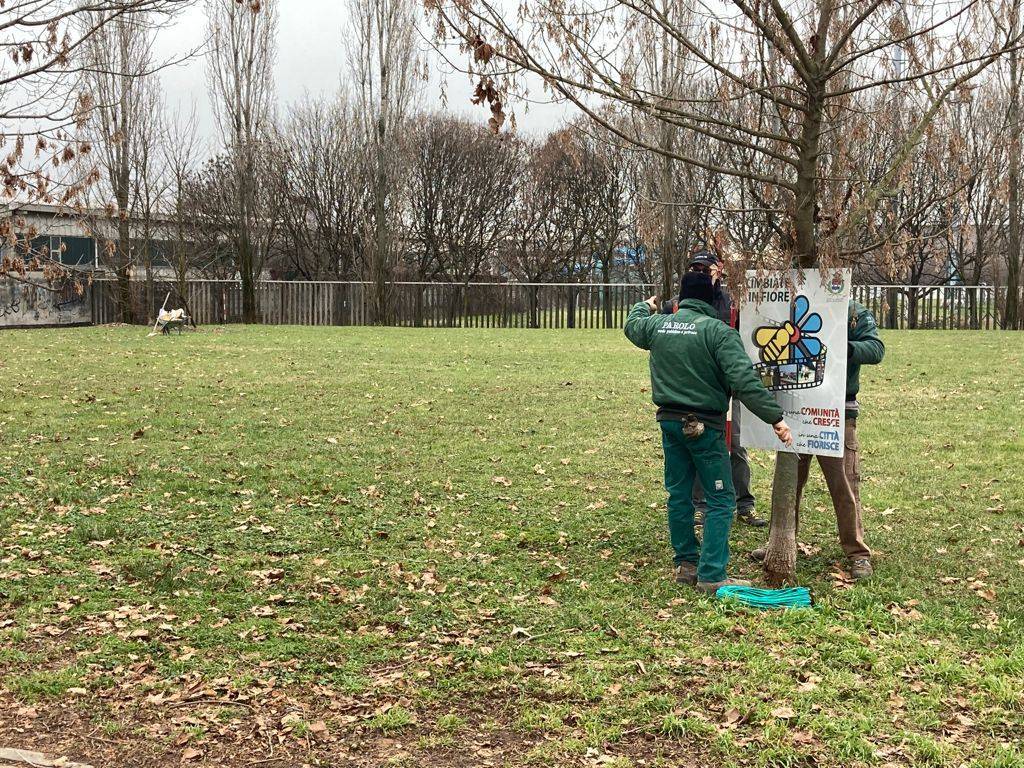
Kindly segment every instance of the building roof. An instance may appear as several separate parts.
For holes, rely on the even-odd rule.
[[[81,219],[113,219],[110,210],[116,211],[116,206],[109,209],[104,208],[72,206],[33,202],[8,201],[6,204],[0,203],[0,218],[10,218],[17,215],[34,214],[40,216],[50,216],[54,218]],[[154,212],[150,221],[162,223],[170,223],[174,220],[166,213]],[[132,219],[137,221],[140,217],[136,216]]]

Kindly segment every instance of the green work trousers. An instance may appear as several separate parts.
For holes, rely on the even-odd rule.
[[[676,565],[685,562],[698,564],[697,579],[702,582],[717,582],[725,579],[729,553],[728,541],[733,518],[735,499],[730,459],[722,431],[706,428],[701,436],[691,439],[683,435],[683,424],[678,421],[661,421],[665,466],[665,484],[668,495],[668,527]],[[694,529],[694,507],[692,494],[695,476],[700,478],[707,504],[702,543],[699,549]]]

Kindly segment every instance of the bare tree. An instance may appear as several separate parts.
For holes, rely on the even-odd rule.
[[[238,244],[239,240],[238,201],[243,194],[248,194],[247,211],[251,219],[245,236],[252,252],[260,255],[260,265],[273,254],[280,237],[284,201],[284,169],[276,145],[267,140],[253,147],[253,174],[260,182],[244,192],[238,186],[248,184],[246,178],[238,175],[237,157],[229,150],[205,162],[187,181],[184,196],[185,213],[192,217],[198,252],[202,256],[203,272],[222,278],[229,278],[238,273]],[[245,321],[244,299],[241,318]],[[253,300],[255,304],[255,281],[253,281]]]
[[[134,154],[135,196],[132,206],[133,216],[138,228],[135,240],[145,277],[144,303],[148,324],[154,321],[158,307],[155,294],[154,269],[156,260],[164,261],[168,255],[165,250],[168,232],[165,223],[164,213],[161,209],[170,181],[168,170],[163,164],[164,156],[160,150],[161,129],[159,117],[164,110],[162,94],[158,87],[148,88],[145,108],[150,116],[144,122],[139,133]]]
[[[85,191],[100,179],[91,161],[91,142],[81,133],[99,100],[84,76],[91,72],[85,51],[93,40],[106,33],[108,25],[136,20],[143,16],[164,19],[195,0],[23,0],[0,5],[0,145],[6,154],[0,165],[0,182],[5,198],[80,207]],[[25,281],[28,270],[42,270],[46,283],[67,282],[70,274],[48,253],[30,253],[25,245],[37,234],[20,221],[7,221],[0,225],[0,243],[9,247],[0,265],[0,278]]]
[[[420,60],[415,44],[416,0],[347,0],[350,23],[349,39],[350,55],[349,68],[358,106],[358,115],[372,203],[366,226],[365,248],[369,278],[373,285],[373,319],[384,324],[391,315],[390,286],[401,245],[396,238],[399,209],[397,194],[401,190],[398,146],[400,134],[411,109],[416,90]]]
[[[981,285],[986,279],[996,285],[998,257],[1005,250],[1009,224],[1006,188],[1009,147],[1006,139],[1005,109],[1001,109],[1002,92],[997,81],[983,84],[972,90],[955,105],[950,131],[953,136],[963,137],[949,159],[951,163],[964,167],[969,176],[949,237],[956,275],[965,285]],[[982,328],[982,318],[978,292],[967,292],[968,311],[972,327]]]
[[[541,75],[547,86],[613,132],[663,156],[759,184],[767,201],[785,210],[776,251],[800,268],[840,261],[864,219],[877,205],[950,95],[1021,42],[1019,31],[994,31],[993,17],[1000,9],[974,2],[918,6],[892,5],[879,0],[860,0],[839,5],[828,0],[755,3],[735,0],[682,24],[657,0],[599,3],[586,1],[524,5],[517,15],[493,0],[465,0],[455,3],[430,3],[442,36],[448,33],[471,51],[467,69],[477,77],[491,107],[501,109],[505,91],[514,90],[517,73],[528,71]],[[856,94],[896,81],[917,89],[917,118],[876,186],[859,186],[842,197],[829,192],[854,174],[843,163],[844,126],[855,112],[850,105]],[[648,24],[679,46],[693,64],[695,76],[714,83],[715,102],[655,87],[638,77],[618,51],[622,36],[639,23]],[[767,173],[737,164],[722,151],[706,159],[631,135],[602,117],[594,101],[610,100],[674,128],[708,137],[716,147],[735,147],[771,160],[779,170]],[[795,503],[797,455],[782,451],[777,455],[766,575],[772,584],[792,579],[795,566]],[[723,99],[746,105],[741,113],[724,119],[716,105]]]
[[[644,91],[658,95],[667,105],[683,98],[687,75],[687,50],[670,30],[674,28],[685,28],[692,20],[688,3],[683,0],[653,0],[652,7],[669,23],[661,25],[647,18],[638,17],[628,38],[632,45],[623,70],[630,73]],[[659,252],[662,278],[662,295],[670,295],[672,291],[672,277],[682,256],[678,224],[680,209],[676,204],[675,190],[679,127],[675,122],[645,118],[630,135],[654,134],[645,140],[658,147],[652,158],[658,165],[655,199],[660,210]]]
[[[627,197],[629,166],[638,162],[638,151],[618,138],[600,129],[595,130],[589,121],[579,120],[572,126],[577,155],[586,168],[585,180],[589,186],[590,208],[593,212],[589,249],[592,253],[593,268],[603,284],[603,319],[605,327],[611,328],[617,321],[612,312],[611,284],[616,275],[616,263],[625,241],[629,218],[630,201]]]
[[[1022,327],[1021,308],[1022,233],[1021,228],[1021,158],[1024,130],[1021,100],[1022,80],[1024,76],[1020,59],[1020,51],[1015,48],[1009,52],[1008,65],[1009,90],[1006,110],[1009,144],[1009,159],[1007,176],[1009,213],[1008,232],[1006,297],[1002,324],[1005,329],[1016,329]],[[1018,36],[1024,33],[1022,27],[1021,0],[1010,0],[1005,5],[1008,36]]]
[[[276,55],[278,0],[205,0],[212,45],[208,70],[209,88],[219,126],[225,138],[233,181],[219,188],[234,195],[230,208],[232,224],[229,235],[235,251],[237,271],[241,281],[243,322],[257,322],[259,311],[256,299],[256,284],[268,254],[269,241],[259,235],[271,228],[259,218],[264,213],[256,203],[262,181],[257,177],[258,151],[265,146],[273,118],[273,67]]]
[[[543,143],[522,141],[521,172],[514,189],[511,231],[502,250],[501,261],[505,270],[518,279],[531,283],[571,281],[593,269],[593,250],[597,201],[583,158],[573,145],[574,131],[566,130],[550,134]],[[534,286],[528,294],[528,322],[531,327],[539,327],[538,303],[539,288]]]
[[[432,280],[440,277],[463,286],[451,293],[448,310],[449,322],[453,322],[457,308],[465,297],[465,286],[497,261],[498,253],[511,231],[512,207],[508,203],[520,169],[520,147],[512,137],[497,137],[480,126],[461,119],[425,114],[413,122],[404,138],[406,191],[407,247],[417,280]],[[419,291],[415,318],[421,319]]]
[[[196,172],[200,152],[195,107],[186,114],[177,109],[173,114],[164,105],[159,124],[159,150],[165,175],[165,184],[163,200],[163,213],[169,220],[170,250],[168,260],[174,273],[177,292],[183,301],[189,302],[188,278],[191,272],[202,263],[199,245],[203,239],[200,227],[200,212],[196,210],[190,195],[190,186]]]
[[[117,278],[119,319],[127,324],[134,320],[130,281],[135,254],[133,250],[134,231],[133,221],[140,209],[152,213],[154,173],[151,164],[153,110],[159,100],[158,84],[153,75],[153,26],[151,20],[140,14],[128,15],[96,11],[81,18],[82,25],[99,29],[83,45],[88,85],[97,102],[87,132],[95,148],[102,182],[94,192],[107,216],[116,219],[116,237],[103,250],[106,261]],[[94,231],[94,236],[103,236],[102,232]]]
[[[276,143],[284,164],[286,197],[282,215],[288,245],[286,249],[287,268],[310,280],[327,278],[353,279],[360,260],[362,249],[362,225],[368,205],[368,199],[364,169],[359,159],[360,142],[353,108],[347,100],[340,99],[334,102],[314,101],[303,102],[290,111],[287,123]]]

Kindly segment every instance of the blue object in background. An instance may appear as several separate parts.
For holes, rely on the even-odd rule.
[[[747,606],[764,609],[769,609],[795,607],[810,607],[812,603],[809,589],[803,587],[779,589],[763,589],[741,586],[723,586],[717,590],[716,597],[720,599],[733,599]]]

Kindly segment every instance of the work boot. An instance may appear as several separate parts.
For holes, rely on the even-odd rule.
[[[755,508],[751,507],[737,511],[737,519],[742,522],[752,527],[759,528],[767,527],[770,522],[757,516]]]
[[[704,508],[695,508],[694,515],[694,527],[702,527],[705,521],[706,509]]]
[[[714,582],[702,582],[698,581],[695,586],[698,591],[709,595],[714,596],[718,589],[724,586],[741,586],[748,587],[753,585],[749,580],[727,578],[723,580]]]
[[[694,585],[697,581],[697,564],[684,561],[674,567],[674,578],[676,583],[684,585]]]
[[[758,562],[762,562],[765,560],[767,552],[767,544],[750,552],[749,557],[753,560]]]
[[[870,559],[866,558],[853,558],[850,563],[850,576],[856,581],[860,581],[868,578],[873,575],[873,568]]]

